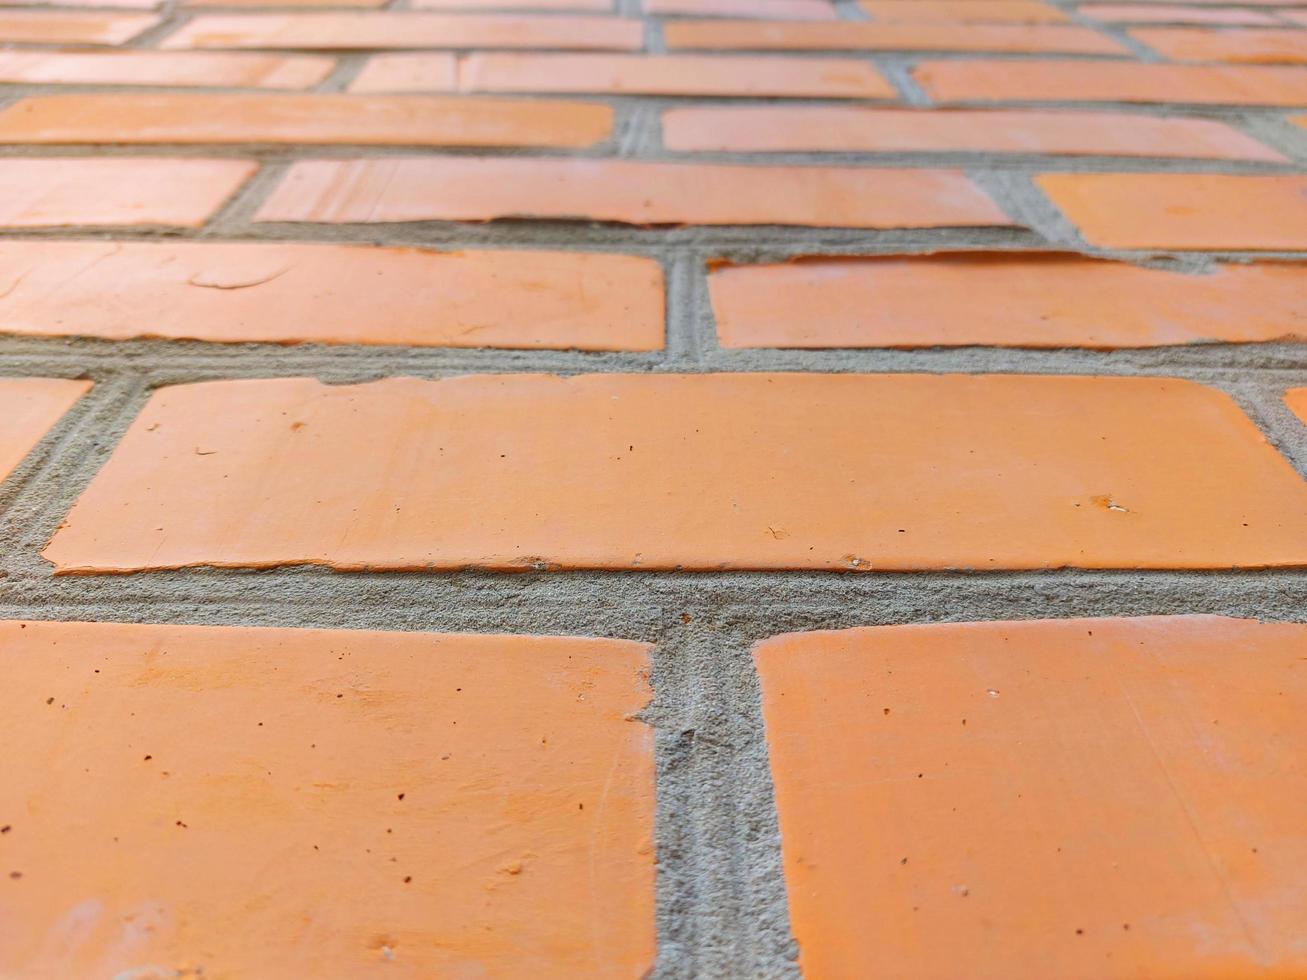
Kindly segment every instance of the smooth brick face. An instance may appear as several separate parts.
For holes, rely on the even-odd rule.
[[[609,350],[658,350],[664,345],[663,276],[655,260],[617,255],[512,251],[439,253],[420,249],[278,243],[1,242],[0,241],[0,332],[39,336],[150,337],[188,338],[219,342],[334,343]]]
[[[653,758],[651,730],[632,717],[649,701],[647,646],[618,640],[73,623],[0,623],[6,702],[0,729],[10,760],[0,792],[0,818],[5,824],[0,974],[16,977],[162,977],[176,968],[222,977],[635,977],[650,968],[654,955]]]
[[[650,15],[677,15],[751,18],[773,20],[836,20],[837,16],[834,5],[828,0],[642,0],[643,10]]]
[[[163,42],[163,48],[286,48],[290,49],[431,48],[535,48],[639,50],[643,43],[643,21],[608,16],[470,15],[381,11],[361,13],[297,13],[281,15],[204,15],[195,18]]]
[[[1268,13],[1243,9],[1219,9],[1207,7],[1190,7],[1127,3],[1123,4],[1082,4],[1078,9],[1081,14],[1099,20],[1121,23],[1183,23],[1249,26],[1282,26],[1279,21]]]
[[[589,375],[565,378],[537,375],[468,376],[438,381],[395,379],[358,386],[330,386],[311,379],[235,381],[166,388],[156,392],[43,553],[64,574],[206,565],[244,567],[313,563],[340,569],[571,568],[630,569],[815,569],[1218,568],[1307,564],[1307,486],[1226,395],[1191,382],[1153,378],[799,374]]]
[[[283,56],[254,53],[209,53],[136,51],[77,52],[9,51],[0,53],[0,82],[26,84],[207,86],[282,89],[306,89],[323,80],[336,67],[333,59],[314,56]]]
[[[410,0],[409,7],[413,9],[442,10],[551,10],[567,11],[571,10],[604,13],[611,13],[613,9],[613,0]]]
[[[1016,25],[924,23],[880,24],[843,21],[838,23],[753,23],[738,21],[684,21],[667,23],[663,29],[666,44],[672,49],[808,50],[918,50],[1013,53],[1125,54],[1119,43],[1084,27],[1056,25]]]
[[[1285,395],[1285,399],[1288,407],[1307,425],[1307,387],[1288,390]]]
[[[791,151],[867,152],[938,151],[1180,157],[1242,160],[1283,161],[1284,156],[1222,123],[1205,120],[1175,119],[1120,113],[1060,112],[1029,110],[865,109],[808,107],[691,108],[670,110],[663,114],[663,143],[668,149],[682,151],[778,152]]]
[[[1228,30],[1178,27],[1137,29],[1130,32],[1133,37],[1168,58],[1180,61],[1209,61],[1254,64],[1264,63],[1307,64],[1307,32],[1282,29],[1238,29]]]
[[[318,222],[481,221],[525,216],[566,220],[582,218],[631,224],[799,225],[873,228],[1011,225],[1011,221],[959,171],[851,168],[684,165],[611,160],[446,157],[312,161],[295,164],[258,213],[256,221]]]
[[[561,102],[325,94],[161,94],[115,93],[41,96],[18,101],[0,114],[0,142],[61,144],[110,143],[147,144],[373,144],[378,145],[587,147],[605,139],[611,132],[612,111],[608,106]]]
[[[1115,348],[1203,342],[1307,341],[1307,263],[1223,264],[1204,274],[1189,274],[1063,254],[1004,252],[818,259],[771,265],[721,266],[710,271],[709,282],[719,341],[726,348],[920,347],[983,345],[1055,348],[1066,347]]]
[[[90,381],[26,378],[0,378],[0,480],[5,479],[45,435],[92,386]]]
[[[245,160],[125,158],[12,158],[0,160],[0,186],[6,189],[0,197],[0,227],[53,227],[75,225],[155,225],[200,228],[257,169],[257,164]]]
[[[1307,69],[1279,67],[1236,67],[1078,61],[951,61],[924,61],[913,70],[913,78],[935,100],[948,103],[995,101],[1067,101],[1295,106],[1307,105]]]
[[[103,13],[88,11],[52,11],[0,10],[0,42],[51,44],[77,44],[110,45],[122,44],[159,23],[159,19],[149,14]]]
[[[860,0],[858,6],[875,21],[888,22],[933,21],[952,23],[1065,23],[1069,20],[1065,13],[1053,5],[1030,0]]]
[[[1186,250],[1290,250],[1307,248],[1307,176],[1235,176],[1211,174],[1045,174],[1036,178],[1038,185],[1077,227],[1083,237],[1092,244],[1110,248],[1156,248]]]
[[[1300,829],[1307,804],[1307,772],[1299,763],[1307,749],[1307,626],[1194,616],[905,626],[787,635],[755,648],[778,812],[791,920],[805,977],[1056,977],[1068,980],[1123,980],[1148,976],[1219,980],[1307,974],[1301,924],[1307,915],[1307,847]]]
[[[458,84],[463,92],[617,94],[886,99],[897,99],[896,89],[870,64],[849,59],[786,57],[588,54],[524,54],[470,54],[461,63]],[[411,73],[414,86],[439,79],[440,66],[425,66],[426,55],[403,55],[374,57],[354,85],[356,91],[375,87],[404,85]]]
[[[180,5],[184,7],[288,8],[305,7],[377,8],[384,6],[388,0],[181,0]]]

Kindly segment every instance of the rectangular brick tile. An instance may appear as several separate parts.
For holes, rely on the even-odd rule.
[[[323,80],[335,67],[334,59],[315,56],[285,56],[254,53],[124,51],[60,52],[26,50],[0,52],[0,82],[22,84],[128,85],[238,87],[280,89],[307,89]]]
[[[67,144],[228,144],[493,146],[588,147],[610,136],[612,115],[610,106],[587,103],[336,94],[259,94],[87,93],[33,97],[19,100],[0,112],[0,143]]]
[[[354,92],[461,91],[467,93],[545,93],[887,99],[897,99],[896,89],[870,64],[850,59],[779,56],[653,55],[629,54],[469,54],[456,61],[452,55],[436,53],[403,53],[372,56],[350,87]]]
[[[190,242],[185,243],[0,241],[0,332],[39,336],[150,337],[185,338],[218,342],[331,343],[612,350],[658,350],[664,345],[663,277],[655,260],[620,255],[518,251],[442,253],[420,249],[325,244]]]
[[[255,162],[231,159],[121,158],[80,158],[0,158],[0,186],[6,189],[0,197],[0,227],[117,226],[155,225],[199,228],[258,170]]]
[[[1038,185],[1075,225],[1088,242],[1106,248],[1149,248],[1187,250],[1284,250],[1307,249],[1307,176],[1250,176],[1170,173],[1166,174],[1047,174],[1036,177]]]
[[[805,20],[820,21],[837,19],[836,9],[829,0],[641,0],[645,14],[658,16],[675,15],[746,18],[770,20]]]
[[[858,6],[875,21],[890,22],[934,21],[952,23],[1067,23],[1069,19],[1063,11],[1053,5],[1033,0],[860,0]]]
[[[63,10],[59,11],[0,10],[0,42],[9,43],[117,45],[127,41],[159,23],[159,18],[149,14],[121,13],[103,13],[96,11]]]
[[[1286,392],[1285,397],[1286,405],[1307,425],[1307,387],[1292,389]]]
[[[1106,980],[1144,977],[1233,978],[1307,976],[1301,925],[1307,915],[1307,849],[1300,831],[1307,800],[1307,769],[1298,764],[1307,750],[1307,626],[1199,616],[880,627],[782,636],[755,647],[791,914],[801,968],[807,977],[1048,977]]]
[[[0,378],[0,480],[4,480],[66,413],[93,385],[88,381],[22,377],[18,378]]]
[[[1004,226],[1013,224],[993,202],[960,171],[819,167],[785,167],[673,164],[618,160],[445,157],[305,161],[294,164],[260,209],[255,221],[323,222],[482,221],[510,218],[611,221],[628,224],[775,225],[866,228]]]
[[[311,7],[354,8],[379,8],[387,5],[388,0],[180,0],[180,6],[185,7],[262,8],[288,8]]]
[[[1307,10],[1300,10],[1298,11],[1281,11],[1280,16],[1285,19],[1299,25],[1307,26]]]
[[[650,698],[648,647],[633,642],[579,638],[49,622],[0,623],[0,663],[7,693],[0,731],[10,757],[0,794],[3,825],[0,974],[16,977],[162,977],[176,970],[139,964],[179,964],[195,975],[237,977],[574,977],[592,975],[597,962],[614,976],[640,976],[654,958],[654,764],[652,731],[635,717]]]
[[[1078,9],[1081,14],[1100,21],[1123,23],[1208,24],[1243,26],[1281,26],[1281,22],[1269,13],[1255,10],[1234,8],[1192,7],[1130,3],[1104,3],[1100,4],[1082,4]]]
[[[401,378],[350,387],[297,379],[218,382],[166,388],[157,391],[43,552],[60,573],[116,572],[194,566],[265,567],[311,563],[344,570],[562,567],[606,569],[815,569],[1225,568],[1307,565],[1307,485],[1226,394],[1185,380],[1129,377],[796,374],[588,375],[565,378],[539,375],[468,376],[437,381]]]
[[[1307,263],[1224,264],[1200,275],[1093,259],[1065,253],[958,253],[813,259],[778,264],[714,266],[708,277],[720,345],[730,348],[917,347],[986,345],[1052,348],[1081,347],[1105,349],[1205,342],[1307,341]]]
[[[41,7],[110,8],[153,10],[162,6],[164,0],[10,0],[4,5],[10,7]]]
[[[444,10],[554,10],[561,11],[576,10],[600,13],[611,13],[613,9],[613,0],[410,0],[409,9]]]
[[[936,101],[950,103],[997,101],[1041,102],[1056,101],[1292,106],[1307,106],[1307,69],[1287,67],[1220,66],[1090,61],[974,61],[952,60],[920,62],[912,73],[914,80]]]
[[[1307,64],[1307,32],[1290,29],[1242,29],[1224,30],[1208,28],[1140,28],[1129,32],[1133,37],[1167,58],[1179,61],[1206,61],[1253,64]]]
[[[672,49],[803,50],[901,50],[1014,53],[1121,54],[1126,50],[1118,42],[1085,27],[1062,25],[1034,25],[919,23],[887,24],[844,21],[836,23],[778,23],[706,20],[669,22],[662,28],[667,46]]]
[[[1078,111],[913,109],[901,110],[803,106],[799,107],[672,108],[662,115],[663,144],[674,151],[775,152],[800,151],[833,152],[906,152],[923,151],[1167,157],[1270,161],[1284,161],[1286,157],[1223,123],[1206,120]],[[0,136],[5,117],[0,116]]]
[[[609,16],[491,15],[378,11],[241,15],[209,14],[194,18],[160,44],[164,48],[275,48],[298,49],[471,48],[532,48],[638,50],[643,46],[643,21]]]

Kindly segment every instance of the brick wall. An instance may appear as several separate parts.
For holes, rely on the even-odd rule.
[[[1300,924],[1307,913],[1307,674],[1307,2],[1074,3],[1057,0],[370,0],[285,4],[89,0],[85,6],[0,5],[0,650],[7,710],[0,712],[0,977],[559,977],[1221,977],[1307,974]]]

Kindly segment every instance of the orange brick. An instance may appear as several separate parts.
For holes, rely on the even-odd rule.
[[[612,108],[586,103],[332,94],[249,94],[87,93],[35,97],[19,100],[0,113],[0,143],[71,144],[243,144],[247,143],[463,146],[518,146],[587,147],[605,139],[611,132]]]
[[[452,55],[436,53],[374,55],[350,88],[357,92],[449,91],[478,92],[571,93],[885,99],[897,98],[896,89],[871,65],[862,61],[830,58],[613,54],[469,54],[456,63]]]
[[[875,109],[807,106],[799,107],[674,108],[663,114],[663,143],[668,149],[681,151],[782,152],[788,151],[865,152],[925,151],[1183,157],[1238,160],[1285,161],[1286,157],[1221,122],[1117,113],[1020,110]]]
[[[165,388],[156,392],[43,553],[61,573],[117,572],[196,566],[247,567],[316,564],[350,570],[564,567],[607,569],[818,569],[1221,568],[1307,565],[1307,485],[1225,394],[1189,381],[1131,377],[798,374],[588,375],[565,378],[539,375],[467,376],[443,380],[393,379],[358,386],[332,386],[310,379],[231,381]]]
[[[0,241],[0,332],[42,336],[161,337],[233,342],[393,344],[428,346],[658,350],[664,345],[663,278],[655,260],[619,255],[514,251],[441,253],[419,249],[285,243],[181,243]]]
[[[639,50],[643,44],[643,21],[606,16],[504,15],[449,14],[380,11],[236,15],[209,14],[195,17],[162,43],[162,48],[268,48],[311,49],[426,48],[538,48]]]
[[[793,928],[805,977],[1052,977],[1075,980],[1169,977],[1214,980],[1307,975],[1301,925],[1307,915],[1307,848],[1300,829],[1307,802],[1307,770],[1298,764],[1307,750],[1307,626],[1199,616],[885,627],[781,636],[756,647]]]
[[[223,53],[131,51],[53,52],[28,50],[0,52],[0,82],[26,84],[129,85],[241,87],[280,89],[306,89],[323,80],[336,67],[333,59],[314,56],[284,56],[255,53]]]
[[[0,10],[0,42],[10,43],[115,45],[123,43],[161,22],[157,17],[147,14],[113,13],[67,10],[58,11]]]
[[[1307,248],[1307,176],[1237,176],[1213,174],[1045,174],[1036,178],[1040,187],[1077,227],[1086,241],[1107,248],[1133,248],[1239,250],[1287,250]]]
[[[1307,387],[1288,390],[1285,395],[1285,399],[1288,407],[1307,425]]]
[[[503,218],[586,219],[634,224],[796,225],[870,228],[1000,226],[1013,224],[984,193],[959,171],[816,167],[764,167],[654,163],[622,160],[445,157],[305,161],[294,164],[260,209],[255,220],[305,222],[487,221]]]
[[[1181,61],[1209,61],[1252,64],[1271,63],[1307,64],[1307,33],[1288,29],[1244,29],[1228,30],[1177,27],[1173,28],[1141,28],[1129,32],[1133,37],[1168,58]]]
[[[709,282],[720,344],[727,348],[919,347],[984,345],[1055,348],[1086,347],[1105,349],[1205,342],[1307,341],[1307,263],[1226,264],[1200,275],[1054,253],[965,253],[808,260],[773,265],[719,266],[710,271]]]
[[[44,436],[92,386],[90,381],[35,378],[0,378],[0,480],[6,479]]]
[[[1181,23],[1247,26],[1280,26],[1280,22],[1268,13],[1253,10],[1232,8],[1192,7],[1130,3],[1082,4],[1078,9],[1081,14],[1098,20],[1122,23]]]
[[[258,168],[252,161],[161,158],[16,158],[0,159],[0,184],[6,191],[0,198],[0,227],[49,227],[79,225],[156,225],[200,228]]]
[[[883,24],[843,21],[836,23],[771,23],[722,20],[669,22],[662,28],[667,46],[673,49],[814,50],[910,50],[1017,53],[1123,54],[1126,50],[1115,41],[1088,28],[1062,25],[1023,25],[923,23]]]
[[[633,716],[649,701],[647,646],[599,639],[49,622],[0,623],[6,701],[0,731],[10,757],[0,794],[4,826],[0,975],[29,978],[194,975],[233,977],[636,977],[650,968],[654,956],[653,733]]]
[[[410,0],[409,9],[462,10],[579,10],[608,13],[613,10],[613,0]]]
[[[1078,61],[949,61],[923,61],[913,71],[913,77],[934,100],[954,103],[992,101],[1098,101],[1102,102],[1296,106],[1307,105],[1307,69],[1284,67],[1236,67]]]
[[[1050,4],[1029,0],[860,0],[858,6],[876,21],[891,22],[933,21],[953,23],[1068,23],[1068,18],[1064,12]]]
[[[162,6],[163,0],[10,0],[4,6],[17,7],[64,7],[87,8],[123,8],[152,10]]]
[[[389,0],[180,0],[180,6],[187,7],[261,8],[333,7],[340,8],[379,8],[385,6]]]
[[[642,0],[643,9],[647,15],[677,15],[750,18],[777,20],[836,20],[837,16],[834,5],[828,0]]]

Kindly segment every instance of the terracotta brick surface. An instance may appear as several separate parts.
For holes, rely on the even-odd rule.
[[[858,6],[875,21],[892,22],[917,21],[936,21],[950,23],[1066,23],[1070,20],[1063,11],[1053,5],[1033,0],[859,0]]]
[[[1143,977],[1244,978],[1307,974],[1300,925],[1307,912],[1307,845],[1300,830],[1307,799],[1307,773],[1298,762],[1307,748],[1307,626],[1194,616],[889,627],[787,635],[756,647],[794,933],[805,977],[954,976],[960,963],[973,978],[1053,976],[1070,980]]]
[[[1255,64],[1307,64],[1307,33],[1290,29],[1232,29],[1169,27],[1165,28],[1142,28],[1131,31],[1133,37],[1169,59],[1200,62],[1206,61]]]
[[[1296,175],[1252,176],[1169,174],[1047,174],[1037,177],[1038,185],[1077,227],[1083,237],[1092,244],[1112,248],[1138,248],[1238,250],[1272,250],[1307,249],[1307,177]]]
[[[720,17],[735,17],[775,20],[834,20],[838,17],[834,4],[828,0],[641,0],[644,13],[652,15],[678,15]]]
[[[357,386],[330,386],[311,379],[233,381],[164,388],[156,392],[43,552],[61,574],[206,566],[254,567],[313,563],[340,569],[563,568],[684,569],[1213,568],[1307,565],[1307,485],[1225,394],[1191,382],[1170,379],[1026,376],[730,374],[589,375],[567,378],[539,375],[469,376],[438,381],[395,379]]]
[[[914,151],[957,151],[1081,155],[1184,157],[1236,160],[1284,161],[1286,157],[1223,123],[1193,119],[1170,119],[1136,114],[1023,110],[870,109],[803,106],[794,108],[770,107],[672,109],[663,114],[663,143],[669,149],[679,151],[780,152],[788,151],[875,152]],[[4,132],[4,116],[0,114],[0,138]]]
[[[130,144],[373,144],[378,145],[587,147],[609,137],[613,111],[607,106],[586,103],[331,94],[251,94],[93,93],[43,96],[19,100],[0,113],[0,143],[71,144],[125,143]]]
[[[180,227],[200,227],[257,171],[257,163],[237,159],[115,158],[39,158],[21,157],[0,159],[0,184],[6,191],[0,198],[0,227],[54,227],[74,225],[156,225]]]
[[[113,45],[122,44],[160,22],[157,17],[146,14],[64,10],[58,11],[0,10],[0,42],[51,44],[72,44]]]
[[[330,7],[351,8],[379,8],[387,5],[388,0],[179,0],[182,7],[265,8]]]
[[[1285,396],[1286,403],[1293,412],[1307,425],[1307,387],[1288,390]]]
[[[409,9],[443,10],[519,10],[534,11],[539,10],[582,11],[600,13],[609,13],[613,11],[613,0],[410,0]]]
[[[655,260],[618,255],[521,251],[441,253],[419,249],[295,243],[167,243],[17,241],[0,244],[0,332],[35,336],[164,337],[229,342],[396,344],[424,346],[657,350],[664,344],[663,276]]]
[[[435,53],[375,55],[350,85],[354,92],[455,91],[470,93],[580,93],[704,96],[897,99],[896,89],[870,64],[850,59],[765,56],[578,54],[470,54],[456,61],[453,55]]]
[[[307,89],[324,80],[336,66],[333,59],[315,56],[284,56],[254,53],[122,51],[54,52],[28,50],[0,52],[0,82],[26,84],[201,86],[283,89]]]
[[[1288,67],[1182,65],[1093,61],[949,61],[925,61],[912,70],[913,79],[935,100],[947,103],[998,101],[1062,101],[1238,105],[1307,106],[1307,69]]]
[[[956,23],[868,23],[847,21],[836,23],[760,23],[726,20],[668,22],[662,32],[670,49],[808,50],[901,50],[1015,53],[1120,54],[1125,50],[1117,41],[1084,27],[1060,25],[966,24]]]
[[[973,345],[1116,348],[1217,341],[1238,343],[1289,339],[1307,342],[1307,263],[1227,264],[1200,275],[1085,258],[1067,253],[954,253],[933,255],[819,259],[778,264],[720,266],[711,270],[709,281],[719,343],[728,348],[916,347]]]
[[[246,15],[207,14],[194,18],[160,44],[165,48],[276,48],[322,50],[370,48],[533,48],[639,50],[644,42],[642,21],[604,16],[496,15],[388,12],[343,12]]]
[[[1271,13],[1255,10],[1235,8],[1192,7],[1130,3],[1106,3],[1102,4],[1083,4],[1077,8],[1082,15],[1098,20],[1121,23],[1179,23],[1247,26],[1283,26]]]
[[[90,381],[19,377],[0,379],[0,480],[4,480],[58,421],[93,385]]]
[[[0,793],[5,832],[0,973],[17,977],[145,977],[177,972],[232,977],[639,977],[654,956],[653,751],[651,730],[632,717],[649,700],[647,647],[620,640],[11,621],[0,626],[7,703],[0,729],[11,759]]]
[[[5,6],[18,7],[43,7],[106,8],[137,9],[152,10],[162,6],[163,0],[12,0]]]
[[[800,225],[875,228],[1010,225],[1002,211],[959,171],[805,167],[764,167],[651,163],[619,160],[408,157],[296,163],[258,212],[256,221],[310,222],[483,221],[524,216],[565,220],[590,219],[639,225],[674,224]]]

